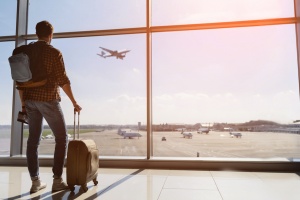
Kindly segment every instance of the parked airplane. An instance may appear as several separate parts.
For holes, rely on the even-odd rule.
[[[53,135],[49,134],[44,138],[47,139],[53,139]]]
[[[191,132],[183,132],[182,135],[183,133],[183,138],[185,138],[192,139],[192,135],[193,136]]]
[[[232,138],[234,137],[239,138],[243,137],[242,136],[242,134],[238,132],[237,133],[231,132],[229,133]]]
[[[118,134],[124,137],[125,140],[126,138],[131,139],[135,137],[139,137],[138,138],[142,136],[141,134],[133,132],[127,132],[123,130],[119,129],[118,130]]]
[[[204,133],[208,134],[210,130],[208,129],[210,128],[202,128],[198,129],[197,133],[202,133],[200,134]]]
[[[108,48],[98,47],[101,48],[103,50],[105,50],[100,52],[102,53],[100,54],[96,54],[99,55],[99,56],[104,58],[108,57],[112,57],[115,56],[117,60],[118,59],[123,59],[130,50],[124,50],[120,51],[107,49]],[[107,51],[105,52],[103,51]]]

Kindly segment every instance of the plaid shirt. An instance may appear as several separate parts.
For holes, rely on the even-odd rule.
[[[59,87],[61,87],[65,85],[66,84],[70,84],[70,81],[66,73],[62,53],[57,49],[50,45],[47,45],[47,47],[43,55],[43,62],[46,66],[48,77],[47,82],[44,86],[33,88],[27,88],[23,90],[23,97],[24,101],[29,100],[38,101],[42,101],[61,100]],[[40,42],[46,42],[44,41],[37,41]]]

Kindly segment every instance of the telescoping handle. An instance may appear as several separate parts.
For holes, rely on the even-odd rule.
[[[76,138],[75,134],[76,136],[76,112],[77,114],[76,109],[74,109],[74,129],[73,134],[74,132],[73,137],[74,141]],[[80,114],[78,111],[78,118],[77,123],[78,121],[77,130],[77,139],[79,139],[80,125]]]

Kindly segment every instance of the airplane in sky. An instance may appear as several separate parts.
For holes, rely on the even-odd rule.
[[[100,48],[104,51],[101,51],[101,54],[96,54],[99,55],[99,56],[104,58],[109,57],[113,57],[113,56],[117,58],[115,59],[122,59],[127,55],[125,54],[131,51],[129,50],[124,50],[120,51],[107,49],[108,48],[98,47]]]

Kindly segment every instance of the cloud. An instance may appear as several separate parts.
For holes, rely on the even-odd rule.
[[[289,123],[294,120],[299,118],[300,109],[298,93],[292,90],[287,90],[270,95],[257,93],[253,94],[247,94],[221,93],[211,94],[186,92],[178,93],[167,93],[153,96],[153,121],[155,124],[160,123],[201,123],[216,122],[239,123],[260,119],[270,120],[282,123]],[[146,123],[146,97],[142,96],[131,96],[127,94],[122,94],[109,98],[102,98],[97,100],[93,99],[76,99],[83,108],[82,113],[82,124],[135,124],[140,121],[144,124]],[[62,106],[66,114],[67,124],[73,124],[73,108],[71,103],[65,95],[62,95]]]
[[[139,74],[140,72],[140,70],[136,68],[131,69],[134,71],[132,72]]]
[[[300,105],[299,107],[297,92],[291,90],[289,91],[283,91],[273,95],[255,94],[244,94],[222,93],[213,94],[187,93],[164,94],[159,96],[154,96],[153,107],[154,123],[160,123],[168,121],[170,122],[195,123],[203,121],[217,122],[226,122],[239,123],[259,119],[271,120],[283,123],[288,123],[293,119],[295,119],[300,111]]]
[[[108,103],[120,103],[120,102],[133,104],[136,103],[141,102],[139,101],[144,101],[145,99],[144,97],[136,96],[132,97],[126,94],[123,94],[118,96],[114,98],[112,98],[107,100]]]

